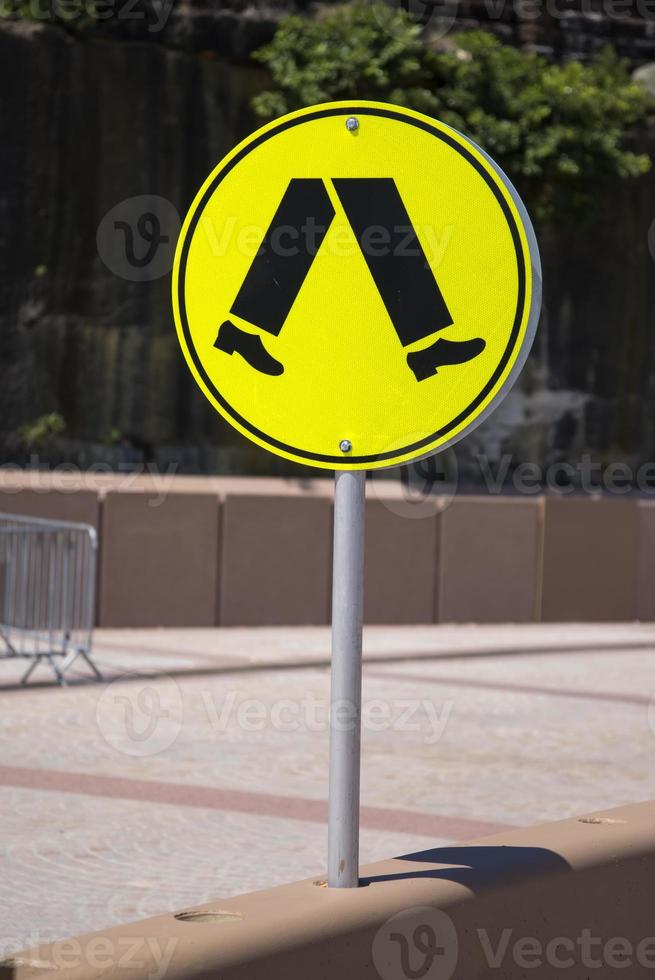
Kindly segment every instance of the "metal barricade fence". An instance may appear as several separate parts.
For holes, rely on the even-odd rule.
[[[0,659],[26,658],[32,661],[22,679],[25,684],[40,662],[48,661],[60,686],[65,684],[64,674],[78,657],[83,658],[98,680],[103,677],[90,657],[95,610],[97,551],[97,534],[90,525],[33,518],[0,513]]]

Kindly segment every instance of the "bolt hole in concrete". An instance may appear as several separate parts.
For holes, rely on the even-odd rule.
[[[608,818],[592,817],[579,818],[579,822],[587,824],[598,825],[615,825],[628,823],[625,820]]]
[[[181,922],[204,923],[210,922],[215,923],[225,923],[241,921],[244,917],[240,914],[235,912],[221,911],[215,912],[204,910],[190,911],[184,911],[174,914],[174,918]]]
[[[312,882],[314,886],[326,889],[328,888],[328,883],[327,879],[319,879]],[[360,889],[364,887],[368,887],[369,882],[360,879],[358,886]]]
[[[0,969],[15,969],[19,967],[27,967],[33,970],[51,970],[55,969],[55,963],[51,961],[32,959],[28,959],[20,957],[13,957],[8,959],[0,960]]]

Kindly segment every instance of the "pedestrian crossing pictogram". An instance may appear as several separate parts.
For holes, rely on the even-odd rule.
[[[395,184],[393,178],[341,178],[332,182],[402,346],[421,340],[452,324],[452,319]],[[323,181],[311,178],[292,178],[231,309],[232,314],[278,336],[317,253],[316,243],[313,247],[301,231],[312,224],[325,236],[335,213]],[[427,349],[409,353],[406,360],[418,381],[428,378],[443,364],[462,363],[481,352],[486,344],[482,338],[456,342],[439,338]],[[215,346],[229,354],[239,352],[256,370],[273,375],[284,373],[283,365],[268,353],[261,339],[241,330],[228,320],[220,328]],[[299,247],[284,252],[276,245],[286,230],[293,233]],[[370,231],[377,227],[384,241],[381,249],[371,248]]]
[[[424,456],[459,439],[483,418],[508,390],[528,353],[541,302],[538,250],[526,211],[507,179],[478,147],[445,125],[408,110],[372,103],[336,103],[297,112],[263,128],[230,153],[209,177],[192,206],[180,236],[174,271],[174,305],[179,338],[194,376],[213,405],[245,435],[281,456],[323,467],[351,469],[388,466]]]

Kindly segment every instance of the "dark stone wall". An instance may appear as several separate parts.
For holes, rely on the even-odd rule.
[[[507,42],[559,58],[576,58],[584,60],[604,45],[611,44],[621,56],[636,64],[641,64],[655,59],[655,4],[650,0],[460,0],[445,11],[463,28],[481,26],[489,28]],[[433,19],[438,24],[439,8],[435,8]]]
[[[203,179],[219,159],[255,124],[248,105],[263,81],[260,70],[139,40],[69,36],[58,28],[23,23],[0,27],[0,201],[0,361],[3,377],[0,393],[0,429],[6,460],[19,452],[13,436],[21,425],[54,410],[64,415],[70,446],[57,449],[79,456],[81,442],[99,444],[83,458],[113,458],[121,450],[102,445],[116,429],[119,442],[132,443],[149,457],[165,445],[189,453],[190,447],[237,440],[200,396],[181,357],[173,325],[168,274],[151,282],[131,281],[111,273],[97,252],[96,233],[103,216],[120,202],[143,194],[164,196],[182,216]],[[202,465],[190,452],[188,466]]]
[[[139,195],[159,195],[183,216],[202,180],[226,151],[256,124],[248,105],[266,76],[246,58],[271,32],[280,9],[190,6],[173,10],[163,33],[148,32],[148,19],[128,25],[109,22],[99,30],[69,32],[49,24],[0,23],[0,461],[26,461],[29,451],[16,435],[22,425],[55,410],[66,418],[66,437],[38,448],[40,462],[152,461],[186,470],[285,472],[295,469],[249,445],[211,410],[193,382],[178,349],[172,320],[169,275],[149,282],[129,280],[110,272],[97,251],[96,234],[104,215],[121,202]],[[601,200],[585,226],[573,219],[555,235],[541,236],[545,277],[545,309],[534,352],[515,392],[498,411],[457,450],[462,469],[474,482],[480,477],[475,457],[483,451],[493,462],[505,453],[544,464],[590,452],[603,459],[648,460],[655,455],[655,294],[648,236],[655,213],[655,175],[621,185],[612,201]],[[461,14],[479,9],[479,0],[471,0]]]
[[[598,210],[585,221],[576,218],[554,232],[539,234],[544,276],[544,307],[532,354],[514,391],[497,411],[463,443],[466,459],[485,452],[493,462],[505,453],[513,455],[510,469],[528,459],[544,467],[563,459],[577,465],[586,454],[602,466],[625,460],[635,471],[641,464],[655,459],[655,266],[649,242],[655,242],[650,229],[655,217],[655,181],[652,175],[619,186],[613,200],[598,200]],[[645,148],[655,157],[655,144]],[[480,476],[477,463],[472,470]]]

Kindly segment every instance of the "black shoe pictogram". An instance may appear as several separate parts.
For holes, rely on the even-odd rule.
[[[486,343],[481,337],[466,341],[450,341],[440,338],[427,348],[407,354],[407,362],[418,382],[435,375],[439,367],[464,363],[474,358],[484,350]]]
[[[250,366],[262,373],[275,376],[283,374],[284,366],[269,354],[259,336],[242,330],[230,321],[226,320],[219,329],[214,347],[230,355],[234,353],[239,353]]]

